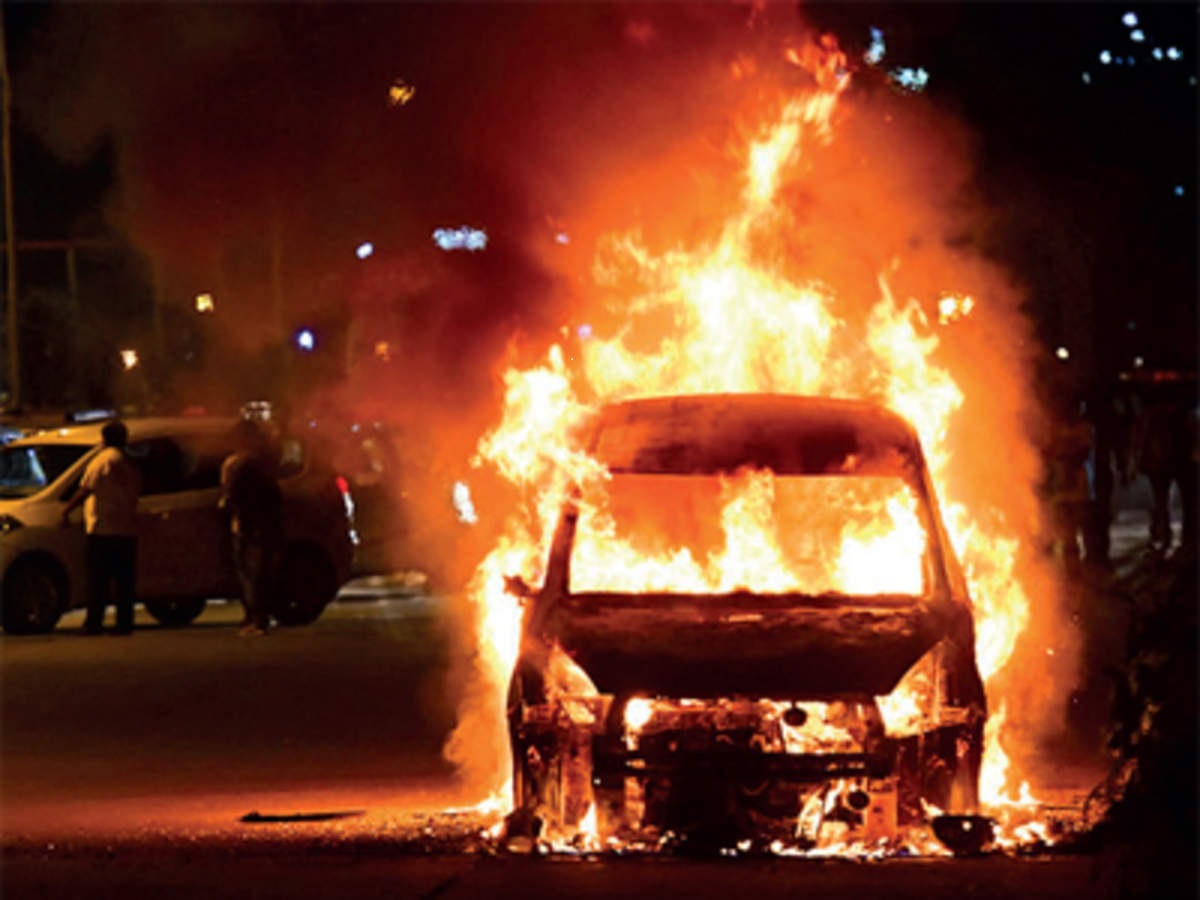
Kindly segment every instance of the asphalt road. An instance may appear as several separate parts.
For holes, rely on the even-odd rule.
[[[139,608],[132,637],[80,635],[82,613],[71,613],[48,636],[0,637],[0,825],[6,842],[27,838],[120,833],[163,823],[191,832],[210,830],[256,808],[441,808],[461,801],[440,748],[454,721],[456,692],[447,679],[452,651],[436,598],[420,595],[367,596],[335,603],[311,626],[278,630],[263,638],[239,638],[240,605],[215,603],[187,629],[162,629]]]

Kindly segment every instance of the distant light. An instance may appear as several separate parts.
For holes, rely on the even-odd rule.
[[[1090,85],[1092,80],[1089,72],[1082,72],[1082,80],[1084,84]]]
[[[951,294],[944,294],[937,301],[939,324],[945,325],[959,320],[970,314],[976,305],[973,297],[966,295],[962,296]]]
[[[393,107],[405,105],[412,100],[415,95],[415,87],[407,83],[401,79],[397,79],[390,87],[388,93],[388,99],[389,105]]]
[[[1197,78],[1194,74],[1189,77],[1189,84],[1193,87],[1197,85]]]
[[[432,234],[434,240],[444,251],[465,250],[473,252],[485,249],[488,242],[488,237],[486,231],[465,226],[456,229],[442,228],[436,229]]]
[[[577,332],[578,337],[582,340],[586,340],[592,337],[593,333],[593,328],[589,323],[584,323],[578,327]]]
[[[1057,358],[1064,361],[1070,359],[1070,351],[1064,346],[1059,346],[1055,352]]]
[[[356,249],[356,255],[358,259],[362,260],[371,256],[374,251],[374,245],[370,242],[362,242]]]
[[[309,328],[305,327],[298,330],[295,335],[295,343],[298,348],[305,352],[310,352],[314,350],[316,345],[316,337],[314,332]]]
[[[1185,195],[1185,189],[1183,185],[1176,185],[1174,188],[1174,192],[1175,196],[1182,197]]]
[[[1134,29],[1130,34],[1130,39],[1135,42],[1143,42],[1145,39],[1145,33],[1140,29]]]
[[[1182,58],[1183,54],[1177,47],[1172,46],[1167,49],[1166,53],[1168,58],[1172,60],[1178,60]]]
[[[570,239],[569,235],[565,232],[558,232],[555,236],[555,240],[558,244],[562,245],[566,245],[570,243]]]
[[[1122,18],[1123,24],[1129,28],[1133,28],[1137,26],[1139,21],[1138,17],[1135,12],[1130,11],[1125,13]]]
[[[1113,58],[1113,62],[1117,65],[1123,65],[1125,61],[1123,57],[1118,56]]]
[[[123,366],[126,371],[133,370],[139,363],[139,355],[137,349],[128,348],[119,350],[119,355]]]
[[[874,27],[870,27],[871,42],[863,57],[865,62],[869,65],[875,65],[882,61],[886,53],[886,46],[884,38],[884,34],[882,30]]]
[[[1142,356],[1135,356],[1133,362],[1134,368],[1140,368],[1144,367],[1145,361]]]
[[[390,342],[386,341],[376,341],[373,351],[376,358],[383,362],[391,362]]]
[[[478,518],[469,487],[465,482],[457,481],[452,484],[452,501],[458,520],[466,524],[477,524]]]
[[[1136,63],[1136,59],[1132,56],[1127,56],[1126,59],[1126,63],[1131,66],[1134,66]]]
[[[1099,59],[1101,63],[1106,65],[1112,62],[1113,60],[1112,54],[1107,50],[1103,50],[1099,55]]]
[[[1162,60],[1164,57],[1164,53],[1161,47],[1155,47],[1152,51],[1152,55],[1154,59],[1158,60]]]
[[[215,308],[213,294],[205,292],[197,295],[194,303],[196,312],[203,314],[209,314],[214,312]]]
[[[897,86],[915,93],[924,90],[928,83],[930,75],[924,68],[898,67],[889,72],[889,77]]]

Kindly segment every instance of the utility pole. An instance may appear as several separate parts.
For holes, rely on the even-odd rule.
[[[6,34],[3,7],[0,3],[0,104],[3,116],[0,144],[3,172],[6,290],[6,321],[8,368],[9,405],[14,408],[20,407],[21,397],[17,304],[17,261],[11,157],[11,91],[6,48]]]

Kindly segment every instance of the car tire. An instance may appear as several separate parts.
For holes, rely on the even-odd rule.
[[[334,568],[325,553],[315,546],[294,544],[288,547],[283,556],[277,588],[277,593],[272,612],[279,624],[286,626],[308,625],[318,619],[326,607],[335,598],[338,588],[337,579]]]
[[[145,600],[143,604],[148,613],[159,623],[166,627],[180,627],[188,625],[196,619],[204,610],[207,602],[205,598],[196,598],[182,597],[151,600]]]
[[[67,594],[65,578],[60,570],[52,562],[36,559],[25,559],[14,564],[4,578],[2,615],[4,630],[10,634],[37,634],[51,631],[59,620],[65,607]]]

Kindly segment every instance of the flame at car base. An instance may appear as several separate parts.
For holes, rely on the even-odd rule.
[[[856,322],[817,274],[795,273],[772,240],[791,225],[783,188],[813,176],[807,150],[833,143],[840,96],[849,84],[844,56],[829,39],[787,57],[812,75],[814,87],[775,106],[772,124],[745,151],[744,190],[715,239],[696,248],[653,253],[633,234],[611,236],[593,266],[595,281],[621,309],[609,338],[596,325],[569,365],[561,346],[551,347],[543,366],[506,370],[504,420],[479,443],[479,458],[521,489],[527,501],[476,573],[471,589],[477,615],[480,679],[490,703],[464,710],[449,754],[460,761],[470,755],[476,771],[493,771],[494,797],[507,804],[513,787],[477,757],[482,753],[504,758],[505,695],[521,641],[522,602],[511,576],[539,584],[561,508],[575,485],[605,483],[603,467],[576,444],[574,434],[598,404],[647,395],[761,392],[873,398],[903,415],[921,436],[954,547],[965,566],[974,602],[977,664],[991,689],[1029,621],[1029,601],[1015,564],[1021,538],[1000,513],[966,509],[944,486],[955,466],[947,432],[965,397],[952,373],[934,361],[939,343],[916,300],[901,304],[891,295],[889,272],[878,274],[879,297]],[[562,850],[655,849],[681,837],[671,826],[639,830],[640,821],[656,802],[654,781],[625,767],[653,766],[653,753],[629,756],[680,730],[665,724],[690,717],[708,723],[696,730],[718,744],[744,740],[747,753],[772,750],[785,766],[809,743],[875,740],[904,740],[915,733],[932,682],[919,665],[889,694],[846,716],[846,711],[743,698],[702,701],[636,697],[622,710],[624,754],[620,767],[605,771],[606,760],[593,758],[593,737],[612,703],[563,661],[563,683],[552,721],[544,709],[521,709],[521,723],[554,748],[560,784],[580,783],[543,807],[539,846]],[[763,827],[759,839],[738,838],[733,847],[783,853],[945,853],[927,827],[939,810],[902,797],[896,775],[832,771],[825,780],[789,783],[781,798],[753,794],[771,789],[735,776],[718,787],[683,780],[697,807],[722,802],[721,791],[740,791],[745,805],[786,806],[787,831]],[[638,580],[650,569],[663,584],[685,591],[696,578],[744,588],[746,577],[786,576],[784,558],[756,518],[771,473],[751,473],[729,489],[723,516],[727,552],[713,574],[697,571],[697,560],[655,560],[636,554],[613,557],[597,544],[594,569]],[[993,711],[984,758],[981,809],[1000,820],[994,841],[1002,846],[1038,832],[1038,810],[1026,783],[1017,791],[998,735],[1004,713]],[[846,536],[841,555],[850,577],[889,571],[865,564],[905,537],[906,510],[896,505],[888,533]],[[532,768],[550,762],[533,749]]]

